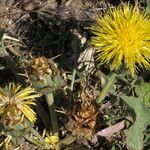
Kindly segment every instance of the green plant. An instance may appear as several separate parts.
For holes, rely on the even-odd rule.
[[[52,128],[52,132],[54,136],[58,134],[58,124],[56,110],[55,112],[54,96],[58,91],[60,89],[65,86],[65,81],[60,73],[61,72],[57,72],[58,70],[55,63],[52,61],[49,65],[48,60],[48,59],[44,57],[41,57],[34,59],[32,63],[30,75],[29,76],[31,84],[35,87],[35,89],[41,93],[43,95],[44,93],[49,110],[50,116]]]
[[[146,129],[146,128],[150,123],[150,110],[146,107],[142,101],[143,100],[142,97],[137,98],[132,96],[128,97],[129,96],[122,96],[123,101],[128,105],[129,109],[131,109],[131,116],[132,116],[134,121],[130,128],[129,128],[127,137],[126,142],[127,145],[129,149],[138,150],[140,150],[144,148],[144,141],[143,143],[144,137],[144,132]],[[149,99],[147,96],[147,100]]]
[[[102,64],[109,66],[111,73],[110,77],[105,84],[98,98],[96,103],[101,104],[108,93],[115,80],[119,75],[120,71],[125,78],[126,71],[125,73],[125,69],[131,77],[134,77],[140,67],[141,69],[145,68],[148,70],[150,67],[149,60],[150,50],[149,52],[150,44],[149,40],[150,38],[150,31],[149,33],[150,23],[149,16],[145,12],[141,12],[136,6],[133,7],[128,4],[125,4],[124,7],[119,6],[113,10],[109,10],[105,15],[96,19],[96,23],[92,27],[92,32],[94,35],[92,38],[92,43],[96,48],[96,56],[98,61]],[[131,111],[131,116],[133,117],[133,121],[131,126],[128,131],[126,143],[128,148],[135,150],[140,150],[144,148],[144,132],[146,128],[150,123],[150,112],[148,108],[150,103],[149,94],[149,83],[142,83],[139,85],[135,85],[135,91],[132,92],[137,94],[132,96],[120,96],[127,105]]]
[[[150,39],[150,33],[149,31],[150,23],[149,19],[145,13],[141,13],[138,9],[137,7],[132,7],[128,4],[125,4],[124,8],[119,7],[114,9],[115,10],[110,10],[102,17],[96,19],[96,23],[92,26],[92,31],[95,36],[92,37],[92,43],[96,48],[96,50],[97,60],[100,61],[100,64],[104,64],[108,65],[111,70],[114,71],[118,72],[119,69],[124,70],[125,70],[125,66],[127,68],[129,72],[132,76],[136,73],[137,67],[136,68],[136,63],[140,66],[138,67],[144,68],[144,67],[148,69],[150,65],[148,61],[149,59],[150,51],[148,50],[150,45],[149,44],[148,39]],[[97,103],[100,104],[103,100],[107,94],[116,77],[115,73],[112,73],[106,84],[101,92],[101,93],[97,100]]]
[[[16,141],[18,137],[20,137],[24,134],[28,133],[28,130],[32,127],[36,120],[36,114],[32,108],[31,107],[31,106],[36,105],[35,100],[35,99],[39,97],[39,94],[36,93],[35,89],[30,87],[24,88],[23,89],[21,85],[17,85],[13,83],[9,83],[8,87],[4,88],[0,88],[0,136],[4,136],[5,137],[0,144],[1,146],[6,145],[11,141],[15,142]]]

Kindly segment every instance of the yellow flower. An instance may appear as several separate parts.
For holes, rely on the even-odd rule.
[[[59,140],[58,135],[47,135],[47,137],[45,137],[45,142],[52,145],[54,150],[57,150],[58,148],[58,144]]]
[[[119,7],[118,7],[113,10],[109,10],[103,17],[99,17],[96,19],[96,23],[92,26],[92,32],[96,35],[92,37],[92,43],[96,48],[97,46],[96,54],[97,52],[97,60],[100,61],[100,64],[109,64],[111,70],[118,70],[124,64],[129,71],[133,76],[135,74],[138,68],[136,65],[140,66],[138,67],[149,69],[150,65],[149,63],[150,55],[150,18],[144,12],[140,12],[138,8],[129,6],[129,4],[125,4],[123,8]]]
[[[35,122],[36,118],[36,114],[35,113],[30,106],[33,105],[35,105],[35,101],[34,103],[35,98],[39,97],[38,93],[37,95],[34,89],[30,87],[24,88],[26,89],[21,89],[21,85],[18,85],[18,86],[13,83],[10,83],[8,88],[7,90],[5,89],[0,88],[0,114],[1,122],[3,119],[3,123],[6,122],[10,124],[14,124],[20,122],[18,121],[23,121],[24,116],[25,117],[31,122]]]

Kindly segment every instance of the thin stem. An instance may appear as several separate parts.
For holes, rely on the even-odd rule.
[[[75,81],[76,69],[74,69],[72,75],[72,79],[70,88],[72,92],[73,90],[74,83]]]
[[[58,131],[58,124],[57,119],[57,115],[55,110],[54,101],[53,93],[48,93],[50,94],[46,94],[46,98],[49,110],[50,116],[52,127],[53,136],[54,135],[56,135]]]
[[[99,96],[96,101],[98,103],[96,104],[101,104],[104,99],[108,93],[111,87],[114,82],[117,75],[114,73],[113,72],[105,84],[104,87],[101,92]]]
[[[71,84],[69,90],[69,96],[68,107],[68,111],[71,107],[71,106],[72,100],[71,102],[72,98],[72,94],[74,86],[75,78],[76,73],[76,69],[73,69],[72,76]]]

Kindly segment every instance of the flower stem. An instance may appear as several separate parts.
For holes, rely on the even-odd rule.
[[[47,95],[46,93],[46,98],[49,110],[50,116],[52,127],[53,136],[54,135],[56,135],[58,131],[58,128],[57,115],[55,110],[54,101],[53,93],[48,93]]]
[[[107,81],[104,86],[99,96],[96,101],[98,103],[96,104],[101,104],[104,99],[109,91],[111,87],[114,82],[117,75],[116,73],[112,73]]]
[[[76,72],[76,69],[74,69],[72,75],[72,79],[70,88],[72,92],[73,90],[74,84]]]

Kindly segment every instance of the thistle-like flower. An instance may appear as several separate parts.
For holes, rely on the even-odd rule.
[[[58,145],[59,139],[57,135],[47,135],[44,139],[46,143],[51,144],[54,150],[57,150],[58,149]]]
[[[109,66],[111,70],[117,70],[122,66],[126,66],[126,67],[132,75],[134,75],[139,67],[149,69],[150,67],[149,61],[150,57],[150,18],[144,12],[140,12],[138,8],[136,7],[137,6],[133,7],[128,4],[125,4],[123,8],[119,7],[114,9],[115,10],[109,10],[103,17],[99,17],[96,19],[96,23],[92,26],[92,31],[95,36],[93,36],[92,40],[92,44],[97,48],[96,53],[97,51],[97,60],[100,61],[100,64],[109,64]]]
[[[35,101],[34,103],[35,98],[39,97],[39,96],[35,91],[33,88],[29,87],[22,89],[21,90],[21,85],[15,85],[14,83],[10,83],[8,89],[4,89],[0,88],[0,117],[2,122],[3,120],[3,123],[9,123],[10,125],[14,125],[14,124],[24,120],[24,116],[25,117],[31,122],[35,122],[36,118],[36,115],[34,111],[30,106],[33,105],[35,105]]]

